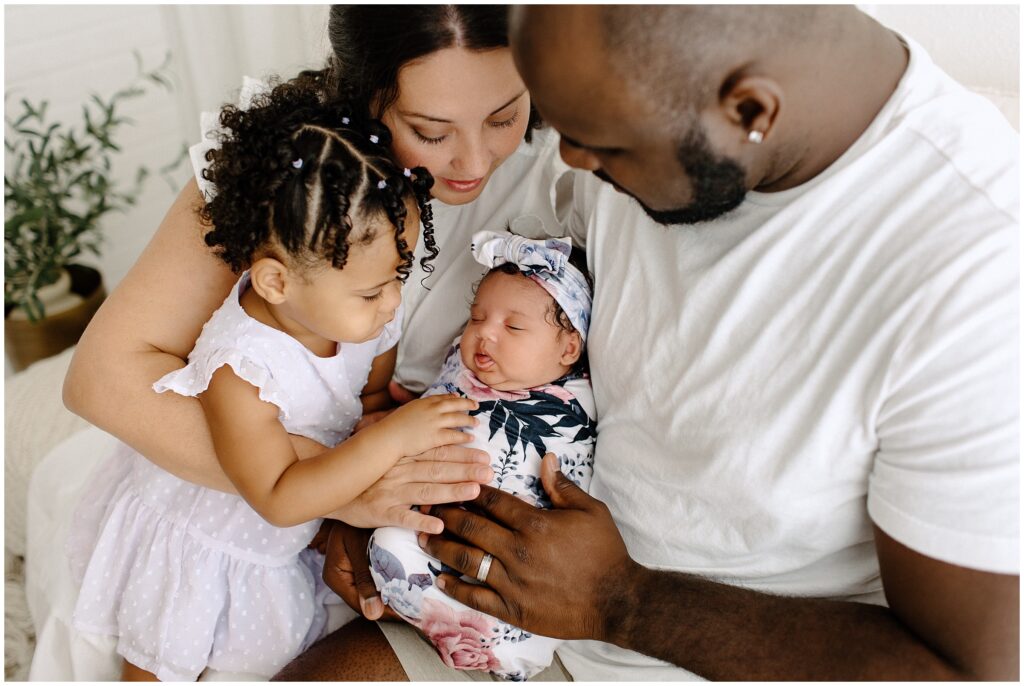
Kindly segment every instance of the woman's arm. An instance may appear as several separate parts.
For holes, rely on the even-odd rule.
[[[278,407],[260,399],[258,389],[237,375],[231,367],[224,365],[214,372],[207,389],[199,397],[208,421],[217,455],[226,473],[249,504],[272,525],[280,527],[293,526],[323,516],[352,501],[372,485],[406,454],[415,454],[438,446],[469,442],[473,436],[455,429],[476,424],[477,420],[464,413],[478,406],[475,401],[451,396],[433,396],[404,406],[384,420],[317,456],[300,461],[292,448],[287,432],[280,422]]]
[[[366,384],[361,395],[362,408],[364,416],[371,413],[391,409],[395,404],[392,400],[388,389],[394,370],[397,357],[397,345],[390,349],[375,358],[370,370]]]
[[[202,327],[229,292],[237,277],[206,246],[196,210],[203,201],[193,178],[183,189],[138,261],[101,307],[79,342],[65,380],[63,398],[68,409],[124,441],[160,467],[190,482],[231,493],[235,490],[218,463],[205,417],[197,400],[172,393],[156,394],[151,385],[166,373],[183,367]]]

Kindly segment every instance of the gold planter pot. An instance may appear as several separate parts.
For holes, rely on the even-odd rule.
[[[66,268],[71,278],[71,291],[81,296],[84,300],[72,308],[35,322],[12,320],[5,316],[5,337],[6,353],[14,369],[18,371],[36,361],[59,353],[76,343],[106,296],[100,273],[93,268],[80,265],[68,265]]]

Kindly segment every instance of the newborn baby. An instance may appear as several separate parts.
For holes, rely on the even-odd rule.
[[[488,451],[495,476],[489,485],[513,494],[538,507],[551,507],[540,481],[541,460],[548,451],[557,455],[562,472],[585,490],[591,479],[596,426],[592,389],[585,368],[584,344],[589,326],[591,289],[582,271],[568,262],[572,246],[567,239],[530,240],[516,235],[483,231],[474,235],[471,249],[476,260],[491,268],[479,283],[466,327],[450,348],[439,377],[424,395],[454,393],[477,400],[479,425],[473,429],[474,441],[466,445]],[[483,670],[510,680],[524,680],[548,666],[559,640],[536,636],[459,603],[435,587],[436,577],[443,572],[456,573],[420,549],[413,530],[392,527],[377,529],[370,541],[371,572],[384,602],[431,640],[445,664],[456,669]],[[476,574],[476,581],[486,582],[490,561],[487,556]]]

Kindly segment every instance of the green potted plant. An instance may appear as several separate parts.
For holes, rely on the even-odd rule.
[[[6,165],[4,179],[5,219],[5,338],[8,356],[16,370],[75,344],[106,295],[99,271],[75,262],[86,251],[99,257],[102,240],[102,220],[108,213],[123,211],[135,203],[149,173],[145,167],[139,167],[129,188],[115,179],[112,161],[120,149],[115,140],[122,127],[132,122],[118,113],[124,102],[144,95],[153,84],[171,90],[167,74],[168,58],[157,68],[146,72],[137,53],[138,73],[130,84],[106,99],[94,93],[82,107],[80,120],[73,124],[48,120],[46,100],[36,103],[23,99],[5,114]]]

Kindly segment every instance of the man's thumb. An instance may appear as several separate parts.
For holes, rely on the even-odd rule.
[[[556,508],[568,508],[583,509],[584,500],[588,497],[580,488],[560,471],[558,458],[552,453],[547,453],[544,457],[542,463],[541,478],[544,488]]]

